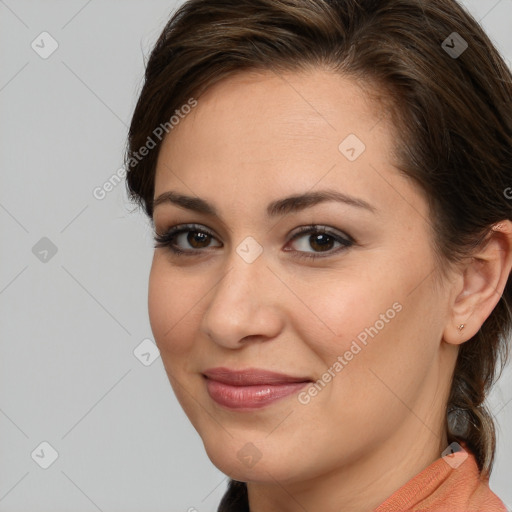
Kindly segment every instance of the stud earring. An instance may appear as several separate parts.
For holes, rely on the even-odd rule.
[[[458,327],[459,331],[463,331],[462,330],[465,326],[465,324],[460,324]]]

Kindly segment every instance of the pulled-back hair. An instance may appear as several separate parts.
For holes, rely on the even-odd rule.
[[[131,122],[126,154],[127,184],[130,196],[152,219],[156,161],[162,140],[152,136],[156,127],[165,125],[181,107],[219,80],[244,70],[303,71],[319,66],[354,79],[381,98],[393,117],[398,171],[411,178],[422,188],[429,205],[434,248],[441,272],[470,255],[498,221],[512,218],[512,174],[512,75],[499,53],[475,19],[454,0],[189,0],[178,9],[164,28],[147,62],[144,83]],[[499,301],[476,335],[460,346],[446,410],[446,428],[449,442],[464,442],[474,454],[481,472],[489,475],[493,464],[496,442],[495,425],[484,400],[508,358],[508,342],[512,324],[510,306],[512,287],[510,278]],[[140,159],[137,153],[146,143],[151,136],[156,147]],[[461,49],[462,38],[469,46],[459,55],[449,51]],[[231,481],[234,490],[239,483]]]

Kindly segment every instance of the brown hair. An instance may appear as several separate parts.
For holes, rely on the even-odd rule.
[[[219,80],[242,70],[302,71],[316,65],[350,77],[378,92],[392,105],[393,121],[396,126],[396,152],[399,170],[420,185],[430,205],[434,244],[442,271],[471,253],[499,221],[512,218],[512,203],[504,192],[512,183],[512,75],[499,53],[475,19],[454,0],[189,0],[176,11],[163,30],[147,62],[144,84],[131,121],[126,157],[128,190],[131,197],[152,217],[155,167],[161,141],[142,159],[134,157],[157,127],[166,123],[181,105]],[[489,474],[493,464],[496,440],[494,421],[483,401],[508,359],[508,341],[512,324],[510,307],[512,289],[510,279],[497,305],[475,336],[460,347],[446,413],[446,426],[449,441],[463,441],[474,454],[482,472]],[[459,56],[449,54],[448,49],[454,47],[454,31],[468,43],[468,48]]]

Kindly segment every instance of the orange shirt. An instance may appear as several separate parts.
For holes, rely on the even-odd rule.
[[[394,493],[373,511],[376,512],[502,512],[507,512],[505,505],[489,488],[488,480],[480,479],[477,463],[472,453],[468,451],[461,451],[452,454],[448,459],[439,458]]]

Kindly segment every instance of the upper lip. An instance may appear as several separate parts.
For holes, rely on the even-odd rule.
[[[281,384],[303,382],[308,382],[312,380],[307,377],[298,377],[257,368],[249,368],[238,370],[234,370],[223,367],[218,367],[204,370],[203,375],[210,379],[229,385],[244,386],[263,384],[270,384],[274,385]]]

